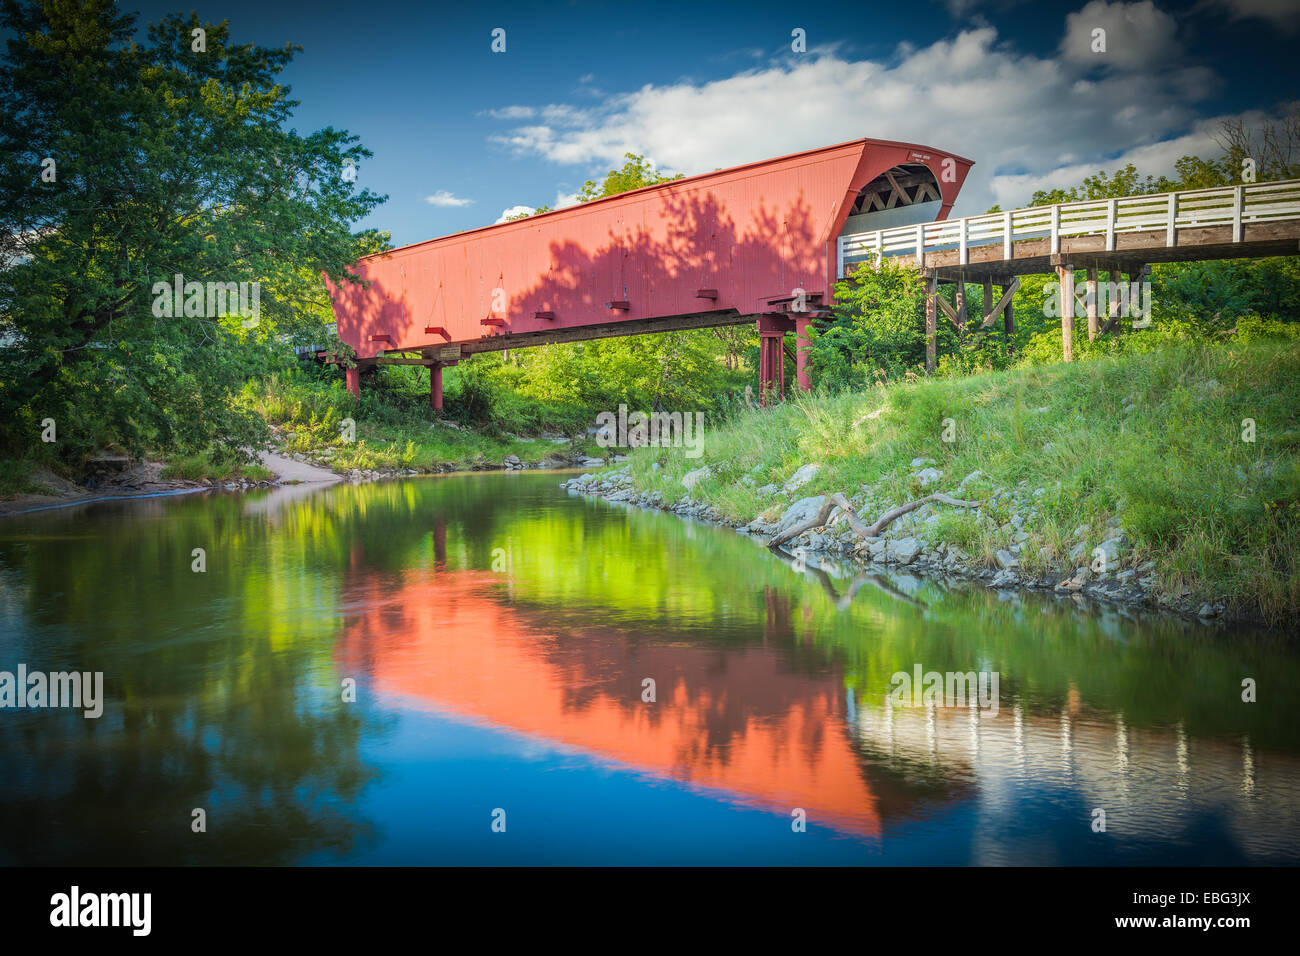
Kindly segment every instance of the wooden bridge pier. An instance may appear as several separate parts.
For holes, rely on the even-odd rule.
[[[964,269],[951,278],[942,278],[937,270],[926,270],[926,371],[931,372],[936,369],[938,312],[942,311],[962,336],[975,332],[991,330],[1001,315],[1007,341],[1015,331],[1012,305],[1013,297],[1020,285],[1018,277],[990,273],[982,275],[979,280],[983,288],[983,299],[979,324],[972,324],[968,318],[968,307],[965,286],[968,278]],[[939,293],[940,282],[949,282],[955,285],[954,296],[957,306],[950,306]],[[995,286],[998,291],[998,300],[993,300]]]

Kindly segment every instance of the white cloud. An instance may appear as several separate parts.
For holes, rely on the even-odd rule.
[[[500,224],[513,217],[523,214],[531,215],[536,212],[536,207],[521,204],[505,208],[497,220],[492,224]],[[567,193],[560,189],[550,207],[553,211],[578,204],[578,196],[576,192]]]
[[[536,115],[536,111],[533,107],[518,105],[512,105],[500,109],[487,111],[489,116],[496,119],[513,120],[529,119]]]
[[[458,197],[451,193],[445,190],[440,190],[435,193],[425,197],[425,201],[431,205],[439,207],[463,207],[472,204],[475,200]]]
[[[1294,33],[1300,26],[1300,0],[1208,0],[1208,5],[1226,10],[1233,19],[1264,19],[1288,33]]]
[[[978,213],[1000,200],[1017,177],[1044,177],[1061,168],[1110,168],[1116,155],[1184,137],[1197,119],[1197,104],[1212,92],[1215,78],[1210,71],[1169,61],[1141,73],[1085,70],[1059,51],[1049,56],[1020,53],[1001,42],[994,27],[981,26],[923,47],[898,49],[890,60],[849,60],[836,53],[788,58],[711,82],[643,86],[634,92],[613,96],[588,110],[554,105],[544,112],[560,121],[518,126],[493,139],[516,150],[580,168],[591,176],[622,163],[624,152],[642,153],[666,171],[693,174],[862,137],[910,141],[950,151],[977,161],[958,202],[958,214]],[[1023,201],[1029,194],[1017,192],[1013,201]]]
[[[558,191],[555,199],[552,204],[552,209],[561,209],[578,204],[578,192],[566,193],[562,190]]]
[[[1109,173],[1132,162],[1142,176],[1174,173],[1176,160],[1184,156],[1216,157],[1224,151],[1216,138],[1225,116],[1198,121],[1188,133],[1154,143],[1138,146],[1107,158],[1066,164],[1044,172],[997,176],[992,183],[995,201],[1005,209],[1024,205],[1035,190],[1067,189],[1079,185],[1084,178],[1103,170]],[[1256,121],[1261,117],[1251,114]]]
[[[1160,10],[1149,0],[1132,3],[1092,0],[1080,10],[1066,16],[1066,34],[1060,47],[1065,59],[1086,67],[1108,67],[1120,69],[1141,69],[1159,65],[1178,57],[1182,51],[1177,36],[1177,24],[1173,17]],[[1099,39],[1093,35],[1095,30],[1103,30],[1104,50],[1093,50]]]
[[[536,211],[535,207],[524,205],[517,205],[506,208],[502,211],[501,216],[492,224],[499,224],[521,215],[531,215]]]

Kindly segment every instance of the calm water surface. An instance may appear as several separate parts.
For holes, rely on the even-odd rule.
[[[900,575],[864,577],[829,568],[800,573],[747,537],[663,515],[568,496],[553,472],[414,479],[398,483],[114,502],[0,520],[0,669],[103,671],[107,704],[98,721],[64,710],[0,710],[0,864],[196,863],[311,864],[565,863],[1034,864],[1300,863],[1300,715],[1295,701],[1300,655],[1288,641],[1147,621],[1050,597],[1022,598]],[[923,671],[998,671],[998,709],[892,706],[891,675]],[[1259,703],[1241,703],[1242,678],[1257,679]],[[193,809],[207,811],[207,833],[191,832]],[[193,548],[206,549],[206,573],[191,571]],[[1106,832],[1093,832],[1094,810],[1106,810]],[[356,702],[344,701],[343,681],[356,680]],[[807,814],[806,833],[791,828],[796,809]],[[642,701],[645,679],[655,681],[656,701]],[[495,811],[504,810],[505,832],[492,832]]]

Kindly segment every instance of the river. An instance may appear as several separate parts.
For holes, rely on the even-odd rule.
[[[69,708],[0,708],[0,864],[1268,864],[1300,862],[1300,651],[1284,637],[1202,627],[1048,596],[1018,595],[898,574],[868,578],[834,566],[801,570],[736,532],[568,494],[554,471],[419,478],[396,482],[116,501],[0,519],[0,671],[102,672],[105,699],[98,719]],[[955,703],[899,698],[897,674],[996,674],[996,697]],[[1242,702],[1244,679],[1256,681],[1256,702]]]

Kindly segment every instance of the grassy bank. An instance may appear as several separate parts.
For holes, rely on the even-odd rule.
[[[628,469],[639,490],[660,492],[668,503],[689,496],[734,520],[775,519],[798,497],[843,491],[870,521],[892,506],[935,490],[953,493],[969,474],[960,496],[993,502],[977,513],[943,509],[926,529],[927,537],[958,545],[976,562],[992,567],[997,551],[1017,543],[1025,571],[1070,573],[1098,539],[1121,527],[1128,541],[1121,562],[1130,567],[1154,561],[1157,594],[1175,598],[1221,602],[1235,613],[1283,624],[1300,609],[1300,345],[1262,342],[1243,346],[1192,346],[1146,354],[884,386],[857,393],[804,396],[768,412],[744,412],[706,434],[703,458],[689,459],[678,449],[637,449]],[[773,490],[810,462],[821,466],[811,483],[795,491]],[[931,458],[942,477],[922,489],[916,458]],[[1020,530],[1009,514],[1023,497],[1033,502]],[[680,479],[707,464],[710,471],[687,492]]]
[[[431,412],[426,381],[408,387],[405,376],[392,376],[393,380],[363,388],[360,401],[352,399],[338,378],[313,371],[265,378],[246,387],[242,400],[269,423],[277,435],[277,445],[287,454],[301,454],[339,471],[405,469],[432,472],[501,465],[507,456],[515,456],[527,464],[581,453],[606,454],[583,434],[577,440],[555,428],[540,428],[535,435],[514,434],[491,422],[473,429]],[[354,423],[350,435],[343,425],[348,418]]]

